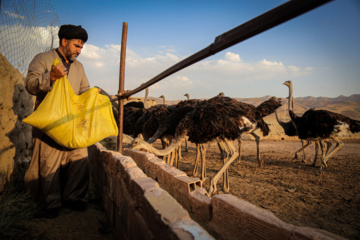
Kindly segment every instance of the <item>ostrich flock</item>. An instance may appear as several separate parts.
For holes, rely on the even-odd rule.
[[[294,105],[291,80],[284,83],[289,89],[288,109],[291,120],[287,122],[280,121],[276,111],[282,104],[279,98],[273,97],[256,106],[227,97],[222,93],[212,98],[204,100],[192,99],[186,94],[187,99],[174,105],[166,105],[164,96],[162,94],[163,103],[147,107],[148,88],[143,102],[131,102],[124,105],[123,127],[124,139],[130,145],[132,149],[145,150],[163,158],[167,163],[178,167],[178,163],[181,159],[181,142],[185,140],[185,151],[187,151],[187,140],[196,145],[196,152],[193,175],[197,176],[197,170],[201,167],[201,174],[200,178],[203,182],[206,178],[206,143],[217,142],[223,161],[223,166],[210,181],[209,196],[217,192],[217,182],[223,175],[223,192],[229,192],[229,176],[228,169],[233,162],[240,160],[241,144],[241,135],[250,134],[255,138],[257,149],[257,160],[261,168],[265,162],[261,159],[259,149],[260,137],[254,133],[259,128],[264,136],[268,135],[270,130],[268,125],[263,118],[275,112],[278,123],[283,128],[286,135],[299,137],[303,144],[302,148],[295,152],[295,159],[298,152],[302,151],[313,142],[315,143],[315,158],[311,165],[315,167],[319,148],[322,150],[320,173],[324,171],[327,166],[328,159],[343,146],[343,142],[339,139],[339,134],[343,131],[360,132],[360,121],[354,120],[344,115],[325,110],[310,109],[301,116],[296,115],[293,110]],[[160,138],[162,145],[162,149],[155,148],[152,144]],[[113,102],[114,115],[117,122],[118,114],[117,102]],[[237,150],[232,142],[238,139],[239,147]],[[332,145],[331,140],[336,143],[335,147],[329,152]],[[101,89],[101,93],[111,97]]]

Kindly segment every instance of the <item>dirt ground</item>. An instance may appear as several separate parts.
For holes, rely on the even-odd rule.
[[[86,211],[76,211],[69,209],[61,208],[59,211],[59,216],[53,219],[39,218],[33,218],[29,221],[26,221],[23,226],[23,230],[18,232],[23,234],[14,239],[29,240],[104,240],[110,240],[112,238],[109,226],[100,197],[95,186],[91,180],[87,196],[87,202],[88,200]]]
[[[270,211],[285,222],[298,226],[317,228],[328,231],[348,239],[360,239],[360,163],[359,159],[360,153],[360,139],[345,142],[344,147],[337,152],[328,162],[328,167],[323,174],[319,174],[320,158],[314,168],[300,161],[292,161],[295,151],[301,147],[300,141],[263,140],[260,144],[261,156],[265,163],[264,167],[260,168],[256,159],[256,143],[251,140],[243,140],[242,149],[242,160],[230,166],[230,193],[251,203]],[[31,230],[32,239],[111,239],[105,215],[95,194],[91,193],[87,211],[79,213],[66,209],[61,210],[58,217],[54,219],[33,219],[24,226]],[[210,179],[222,167],[222,161],[217,144],[207,144],[207,175]],[[179,165],[179,169],[191,176],[195,157],[195,144],[189,143],[188,152],[183,151],[183,158]],[[307,162],[311,163],[314,156],[314,145],[310,145],[306,151]],[[218,183],[219,193],[222,193],[222,177]],[[209,180],[205,180],[204,186],[208,191],[209,185]],[[160,149],[160,141],[155,143]],[[233,142],[237,147],[237,141]]]
[[[328,167],[323,174],[319,174],[320,159],[318,159],[316,167],[312,167],[300,161],[292,161],[295,151],[301,147],[301,141],[264,140],[260,144],[261,157],[265,163],[264,167],[260,168],[256,159],[256,141],[242,141],[242,161],[232,165],[229,169],[230,177],[230,193],[251,203],[270,211],[283,221],[298,226],[319,228],[349,239],[360,239],[360,158],[360,140],[353,140],[345,144],[328,162]],[[215,143],[207,146],[207,160],[206,164],[208,177],[213,177],[221,167],[222,163],[219,150]],[[183,152],[183,161],[178,165],[180,169],[186,172],[189,176],[192,174],[195,150],[195,145],[189,144],[189,152]],[[306,153],[307,163],[311,163],[315,152],[314,144],[307,148]],[[217,184],[220,193],[222,188],[222,177]],[[209,179],[205,183],[205,189],[209,188]]]

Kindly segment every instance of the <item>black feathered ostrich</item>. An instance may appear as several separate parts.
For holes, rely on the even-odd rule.
[[[277,111],[275,111],[276,120],[283,129],[285,134],[288,136],[298,136],[298,134],[294,124],[291,120],[287,122],[285,122],[281,121],[278,115]],[[294,110],[293,89],[291,80],[289,80],[283,83],[283,84],[288,86],[289,90],[288,105],[288,109],[290,110]],[[319,141],[314,141],[315,145],[315,155],[313,163],[317,161],[316,160],[318,155],[319,146],[323,152],[325,150],[322,146],[326,143],[327,145],[325,155],[332,145],[331,141],[326,141],[322,143]],[[303,150],[303,162],[307,161],[306,160],[305,152],[305,148],[309,146],[312,142],[313,141],[305,140],[301,139],[301,141],[302,147],[295,152],[295,155],[293,159],[294,160],[298,158],[298,153]]]
[[[263,134],[263,136],[267,136],[269,134],[270,130],[267,124],[263,119],[265,117],[273,113],[277,108],[281,106],[281,102],[280,99],[275,99],[277,98],[273,97],[266,101],[265,101],[256,107],[250,104],[238,101],[237,102],[238,106],[246,110],[244,116],[250,119],[253,121],[257,121],[257,124],[255,128],[248,132],[250,134],[255,138],[257,149],[257,160],[261,168],[264,164],[263,160],[260,157],[260,146],[259,148],[260,141],[260,137],[254,132],[259,128]],[[241,146],[242,144],[241,139],[239,136],[238,141],[239,156],[237,161],[241,160]],[[256,116],[253,115],[256,114]]]
[[[173,111],[174,107],[173,105],[169,105],[160,104],[152,106],[151,107],[145,110],[143,114],[139,117],[135,124],[134,129],[133,137],[137,137],[140,134],[142,134],[144,139],[147,140],[151,137],[153,136],[159,126],[160,123],[164,121],[171,111]]]
[[[355,133],[360,132],[360,121],[352,119],[344,115],[336,113],[326,110],[316,110],[312,108],[305,112],[302,116],[297,116],[292,109],[289,109],[289,114],[292,120],[297,131],[298,137],[301,139],[311,141],[320,141],[323,151],[320,170],[323,172],[327,166],[327,162],[331,156],[335,153],[344,145],[342,141],[338,138],[342,131],[350,131],[351,133]],[[326,147],[324,141],[330,139],[337,143],[333,150],[329,153],[325,152]],[[315,167],[316,161],[315,157],[313,164]],[[289,82],[285,82],[288,84],[284,84],[289,87]],[[289,99],[292,98],[292,94],[290,94]]]
[[[237,100],[221,96],[217,96],[210,99],[202,101],[196,104],[195,108],[184,116],[176,127],[174,138],[169,147],[163,150],[156,149],[146,142],[138,138],[133,141],[133,149],[139,149],[143,148],[158,155],[165,155],[169,153],[180,144],[182,139],[188,135],[190,141],[199,145],[199,151],[202,161],[202,168],[205,169],[205,165],[206,143],[213,141],[218,141],[223,143],[228,149],[228,159],[224,159],[224,164],[221,169],[217,172],[210,182],[209,196],[216,192],[216,184],[223,173],[224,175],[224,192],[229,192],[229,183],[228,168],[237,157],[238,153],[232,141],[239,138],[241,134],[249,132],[258,127],[263,128],[267,127],[266,123],[262,120],[263,115],[267,115],[273,113],[281,104],[280,99],[272,98],[267,101],[272,103],[267,106],[272,108],[267,110],[263,113],[256,111],[248,114],[247,111],[253,111],[253,109],[242,107]]]
[[[147,142],[151,144],[160,138],[160,139],[165,138],[171,141],[175,136],[176,129],[179,123],[185,116],[188,112],[193,111],[195,107],[201,100],[193,99],[181,101],[175,105],[171,113],[167,116],[165,120],[161,122],[159,126],[154,134]],[[178,163],[181,159],[181,145],[172,153],[168,161],[171,166],[175,159],[175,167],[178,167]],[[187,139],[185,136],[185,140]],[[195,174],[195,169],[194,172]]]

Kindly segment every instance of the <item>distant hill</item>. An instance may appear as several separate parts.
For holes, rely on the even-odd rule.
[[[306,111],[311,108],[328,110],[345,115],[356,120],[360,120],[360,94],[355,94],[348,97],[344,96],[340,96],[335,98],[321,97],[310,97],[312,96],[294,98],[294,110],[298,115],[302,114]],[[237,98],[237,100],[245,102],[252,104],[256,106],[267,99],[271,96],[266,96],[261,98]],[[279,110],[280,116],[284,115],[285,111],[287,111],[288,103],[286,98],[282,98],[283,106]]]
[[[341,95],[337,97],[333,98],[325,97],[313,97],[311,96],[294,98],[294,112],[300,115],[306,111],[311,108],[328,110],[345,115],[356,120],[360,120],[360,94],[355,94],[348,97]],[[270,98],[272,96],[263,96],[265,97],[253,98],[234,98],[240,101],[245,102],[256,106]],[[288,115],[287,110],[288,102],[286,98],[282,98],[283,105],[278,111],[281,116],[288,119]],[[163,103],[161,98],[157,98],[149,97],[149,99],[155,100],[157,105]],[[170,104],[169,105],[178,103],[181,99],[176,101],[166,101],[166,104]]]

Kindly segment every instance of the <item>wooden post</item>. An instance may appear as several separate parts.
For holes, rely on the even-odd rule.
[[[127,38],[127,34],[128,24],[125,22],[123,23],[122,40],[121,44],[120,61],[119,83],[119,88],[118,95],[122,96],[120,95],[124,92],[124,85],[125,67],[126,47]],[[117,145],[117,149],[120,154],[122,154],[123,133],[123,111],[123,98],[119,97],[118,126],[119,129]]]

